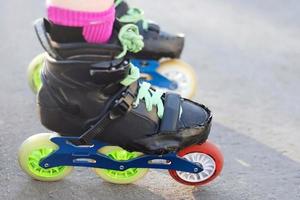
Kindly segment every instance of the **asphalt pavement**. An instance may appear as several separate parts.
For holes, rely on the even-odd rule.
[[[46,131],[39,123],[35,105],[35,98],[27,85],[26,68],[31,59],[42,50],[35,36],[32,25],[34,20],[45,15],[44,1],[9,0],[0,4],[0,61],[1,65],[0,86],[0,199],[6,200],[25,199],[23,200],[97,199],[184,199],[213,200],[220,199],[231,200],[250,199],[265,200],[286,199],[295,200],[300,199],[300,114],[300,2],[296,0],[281,1],[277,0],[254,1],[232,0],[225,1],[219,0],[175,0],[171,1],[151,0],[129,0],[133,5],[144,9],[147,17],[160,23],[164,30],[175,32],[185,32],[187,39],[183,59],[195,68],[198,78],[198,89],[195,99],[211,108],[214,114],[214,122],[210,140],[220,146],[225,158],[224,170],[220,177],[206,187],[189,187],[176,183],[165,171],[153,170],[142,180],[132,185],[124,186],[113,185],[103,182],[89,169],[79,168],[63,181],[52,183],[44,183],[32,180],[20,170],[17,160],[18,147],[28,137],[33,134]]]

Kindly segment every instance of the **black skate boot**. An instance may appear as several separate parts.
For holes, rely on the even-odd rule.
[[[51,40],[43,26],[37,25],[37,32],[42,43],[49,56],[46,57],[42,75],[43,85],[38,95],[38,101],[42,125],[64,136],[77,136],[89,134],[99,129],[95,124],[103,121],[107,114],[113,113],[111,118],[115,118],[105,127],[100,126],[102,134],[98,133],[91,138],[88,137],[82,141],[90,142],[92,138],[114,145],[120,146],[130,151],[137,151],[149,154],[165,154],[169,152],[176,152],[188,146],[205,142],[209,134],[211,119],[210,111],[204,106],[183,98],[175,94],[165,94],[151,87],[149,83],[137,81],[140,76],[138,67],[133,66],[126,58],[114,59],[124,52],[114,36],[108,44],[96,45],[85,43],[57,43]],[[121,109],[117,113],[113,108]]]
[[[118,35],[124,48],[123,50],[114,35],[109,44],[101,45],[96,45],[84,43],[55,43],[48,34],[42,21],[36,25],[37,34],[46,52],[43,64],[42,77],[43,84],[38,94],[38,106],[41,123],[47,128],[58,133],[43,133],[31,136],[21,144],[19,152],[19,164],[27,174],[35,179],[43,181],[59,181],[70,173],[73,166],[82,167],[93,167],[98,176],[111,183],[124,184],[135,182],[144,176],[149,168],[169,170],[170,175],[178,182],[189,185],[203,185],[213,180],[221,172],[223,164],[223,158],[221,153],[215,145],[206,141],[210,131],[212,117],[209,109],[202,105],[183,98],[176,94],[166,93],[152,88],[150,84],[139,80],[139,69],[130,63],[126,57],[116,59],[128,49],[135,51],[139,49],[138,35],[133,34],[137,31],[137,26],[125,25]]]

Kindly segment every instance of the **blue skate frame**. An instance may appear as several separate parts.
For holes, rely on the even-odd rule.
[[[174,153],[171,153],[163,155],[145,155],[131,160],[125,161],[117,161],[112,159],[105,155],[101,154],[97,152],[101,147],[107,146],[106,144],[95,141],[93,142],[94,144],[90,146],[76,146],[69,141],[77,141],[80,139],[77,137],[54,137],[50,139],[53,143],[57,144],[59,148],[54,152],[40,162],[40,166],[44,168],[50,168],[60,166],[69,166],[88,167],[108,169],[115,170],[123,171],[130,168],[141,168],[164,169],[168,169],[187,172],[194,173],[198,173],[203,170],[202,166],[196,164],[186,160],[178,156]]]
[[[176,82],[170,80],[164,76],[157,72],[157,70],[160,65],[159,61],[155,60],[147,60],[131,59],[131,63],[136,66],[140,69],[141,74],[147,74],[151,76],[152,78],[153,79],[149,80],[146,81],[153,85],[158,87],[163,88],[170,90],[174,90],[178,88],[178,86]]]

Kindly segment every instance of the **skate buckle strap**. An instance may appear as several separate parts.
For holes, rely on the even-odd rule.
[[[181,99],[180,95],[171,93],[166,93],[165,95],[164,108],[164,112],[163,117],[161,121],[160,128],[160,133],[172,133],[177,132],[177,126],[178,120],[180,116],[181,112]]]
[[[109,124],[113,121],[123,116],[131,110],[133,102],[135,98],[134,90],[135,92],[137,87],[136,83],[131,85],[131,86],[126,89],[126,91],[122,92],[121,96],[116,100],[115,99],[115,103],[112,108],[107,111],[104,114],[96,123],[96,124],[91,126],[87,131],[80,136],[79,141],[75,143],[77,144],[82,145],[89,145],[96,136],[102,133]]]
[[[136,96],[132,91],[130,86],[126,91],[122,93],[121,98],[115,101],[116,103],[112,110],[110,112],[110,119],[113,119],[111,120],[118,118],[123,115],[124,115],[131,110],[133,102],[134,102]]]
[[[118,82],[116,81],[120,81],[126,77],[127,77],[129,72],[130,72],[130,64],[128,60],[118,59],[119,60],[107,61],[102,61],[91,65],[91,69],[89,71],[93,82],[97,84],[108,84],[112,82],[112,80]]]

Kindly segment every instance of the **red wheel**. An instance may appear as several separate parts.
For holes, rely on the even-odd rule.
[[[170,175],[177,181],[182,184],[191,185],[195,186],[204,185],[210,182],[218,176],[222,170],[224,161],[223,156],[219,149],[212,143],[206,141],[205,143],[188,147],[180,151],[177,155],[186,159],[192,162],[197,163],[203,166],[203,171],[199,173],[191,173],[173,170],[169,170]]]

